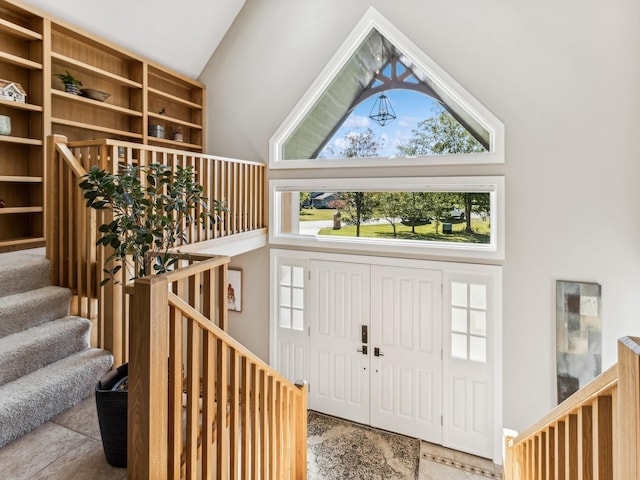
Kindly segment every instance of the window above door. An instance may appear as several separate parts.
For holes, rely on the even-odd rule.
[[[484,177],[461,177],[292,179],[270,181],[270,244],[275,245],[292,245],[313,248],[337,248],[370,253],[395,253],[502,260],[504,256],[504,177]]]

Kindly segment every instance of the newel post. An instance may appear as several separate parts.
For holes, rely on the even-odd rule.
[[[168,284],[166,279],[161,276],[138,278],[134,285],[134,293],[131,299],[129,380],[128,405],[128,480],[167,480],[168,396]]]
[[[617,477],[621,480],[640,480],[640,460],[639,456],[640,448],[640,338],[634,337],[624,337],[618,340],[618,395],[619,400],[618,417],[618,450],[620,457],[618,462],[620,471]]]

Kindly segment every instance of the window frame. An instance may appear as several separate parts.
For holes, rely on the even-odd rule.
[[[269,243],[274,246],[294,246],[303,248],[318,249],[328,248],[355,251],[370,254],[380,253],[387,254],[398,254],[400,250],[404,255],[451,257],[467,259],[504,260],[505,251],[504,176],[478,176],[476,177],[401,177],[301,179],[273,179],[269,181],[269,201],[270,205],[269,220]],[[455,192],[485,192],[490,194],[491,210],[489,217],[491,225],[490,244],[483,244],[405,240],[389,240],[383,239],[303,235],[295,233],[282,233],[282,227],[284,223],[282,193],[305,191],[365,191],[378,192],[382,191]],[[297,222],[298,210],[292,208],[291,217],[286,221]]]

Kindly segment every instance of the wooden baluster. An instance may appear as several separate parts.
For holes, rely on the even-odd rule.
[[[200,402],[200,338],[199,331],[193,320],[189,319],[187,323],[187,379],[186,384],[187,396],[186,411],[187,415],[186,424],[186,478],[190,480],[196,480],[198,476],[198,446]]]
[[[564,419],[562,419],[556,424],[555,431],[555,443],[554,441],[555,451],[554,455],[556,460],[554,470],[554,476],[556,480],[565,480],[566,476],[566,448],[565,444],[566,440],[566,425]]]
[[[297,411],[296,428],[296,443],[295,447],[296,453],[296,461],[295,480],[306,480],[307,476],[307,402],[308,388],[306,383],[301,384],[296,385],[299,391],[296,410]]]
[[[566,450],[565,454],[566,462],[566,478],[569,480],[577,480],[578,478],[578,432],[578,418],[576,414],[568,414],[566,422],[566,444],[565,442]]]
[[[547,433],[546,444],[545,451],[546,449],[546,463],[545,467],[546,471],[546,478],[549,480],[555,480],[555,465],[556,461],[555,450],[556,452],[555,443],[555,427],[550,426]]]
[[[578,480],[593,480],[593,432],[592,423],[593,419],[592,408],[590,405],[584,405],[578,409],[578,466],[579,470],[578,475]]]
[[[240,388],[239,369],[240,371],[240,358],[237,350],[232,348],[230,362],[230,419],[229,423],[230,451],[230,478],[235,480],[239,478],[240,438],[239,426],[240,410],[239,392]]]
[[[219,374],[216,370],[216,338],[212,332],[205,331],[203,341],[203,383],[202,402],[203,406],[202,411],[201,445],[202,455],[201,459],[202,465],[202,478],[209,479],[213,479],[218,467],[214,462],[213,448],[214,438],[218,439],[213,430],[214,426],[222,421],[224,424],[224,417],[221,419],[215,407],[216,397],[215,384]],[[218,347],[218,355],[221,351]],[[215,460],[219,463],[217,456]]]
[[[260,393],[259,388],[259,370],[256,364],[252,363],[251,367],[252,386],[251,411],[251,479],[258,479],[259,477],[258,468],[260,460],[259,441],[259,410],[258,406]]]
[[[179,480],[181,473],[182,435],[182,403],[183,381],[183,324],[181,312],[174,308],[170,308],[170,331],[169,354],[170,359],[169,376],[169,384],[170,388],[169,397],[169,478],[173,480]],[[179,296],[182,295],[180,282],[173,282],[172,287],[173,293]]]
[[[250,407],[251,398],[250,394],[251,384],[251,373],[249,364],[247,359],[244,355],[242,358],[242,379],[241,402],[242,413],[241,416],[242,421],[241,426],[242,430],[241,435],[242,439],[241,456],[241,478],[248,480],[250,471],[249,466],[250,439],[251,411]]]
[[[228,346],[222,340],[218,340],[217,347],[218,353],[216,387],[217,415],[216,455],[217,461],[217,471],[216,480],[222,480],[228,478],[228,454],[229,450],[228,446],[227,425],[228,389],[229,384],[228,381]]]
[[[593,426],[594,478],[597,480],[613,480],[612,472],[613,466],[612,402],[611,396],[598,396],[595,400],[593,406]]]
[[[270,376],[268,383],[268,398],[269,430],[269,448],[268,455],[271,460],[270,463],[269,478],[276,478],[276,462],[274,461],[276,449],[276,423],[277,419],[275,414],[276,410],[276,399],[275,390],[276,386],[274,378]]]
[[[268,433],[269,429],[267,421],[268,420],[267,407],[268,392],[267,377],[265,370],[260,370],[260,389],[261,393],[260,400],[260,436],[261,478],[269,478],[268,473],[268,467],[273,458],[268,455]]]
[[[538,436],[537,435],[538,441],[538,478],[541,480],[547,480],[547,450],[546,452],[547,444],[547,432],[542,430]]]

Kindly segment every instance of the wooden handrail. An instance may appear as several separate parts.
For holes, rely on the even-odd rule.
[[[202,154],[174,149],[145,145],[109,139],[72,142],[62,135],[52,135],[47,138],[47,157],[45,181],[45,209],[47,256],[50,261],[52,284],[69,288],[75,292],[72,313],[93,319],[97,327],[92,330],[92,344],[112,352],[116,366],[128,361],[128,305],[125,299],[125,290],[131,282],[123,268],[114,280],[101,287],[102,282],[107,278],[102,266],[111,253],[108,249],[95,247],[99,237],[98,226],[112,220],[110,212],[88,209],[78,185],[80,180],[94,165],[116,174],[123,165],[138,166],[160,163],[172,168],[192,166],[207,198],[224,202],[227,208],[213,228],[193,225],[187,233],[186,240],[179,246],[193,252],[199,242],[210,250],[218,239],[255,232],[265,232],[267,227],[266,202],[266,167],[263,163]],[[226,329],[226,314],[219,326]],[[189,257],[198,260],[196,252]]]
[[[206,278],[224,278],[229,258],[200,256],[199,261],[188,260],[191,265],[180,265],[172,272],[136,280],[131,300],[135,316],[131,325],[131,356],[129,366],[129,396],[137,399],[135,404],[129,403],[129,478],[156,480],[188,478],[241,478],[269,478],[305,480],[306,476],[306,386],[293,385],[215,324],[212,312],[198,310],[198,285],[206,283]],[[225,290],[216,290],[219,296],[214,304],[226,306]]]
[[[562,418],[575,411],[595,396],[605,393],[617,385],[618,377],[617,363],[611,367],[553,409],[544,417],[519,434],[513,441],[515,443],[525,440],[538,432],[544,428],[556,422],[558,418]]]
[[[640,338],[624,337],[618,341],[618,364],[613,366],[555,408],[542,419],[515,437],[505,439],[504,480],[579,479],[616,480],[640,480]]]

